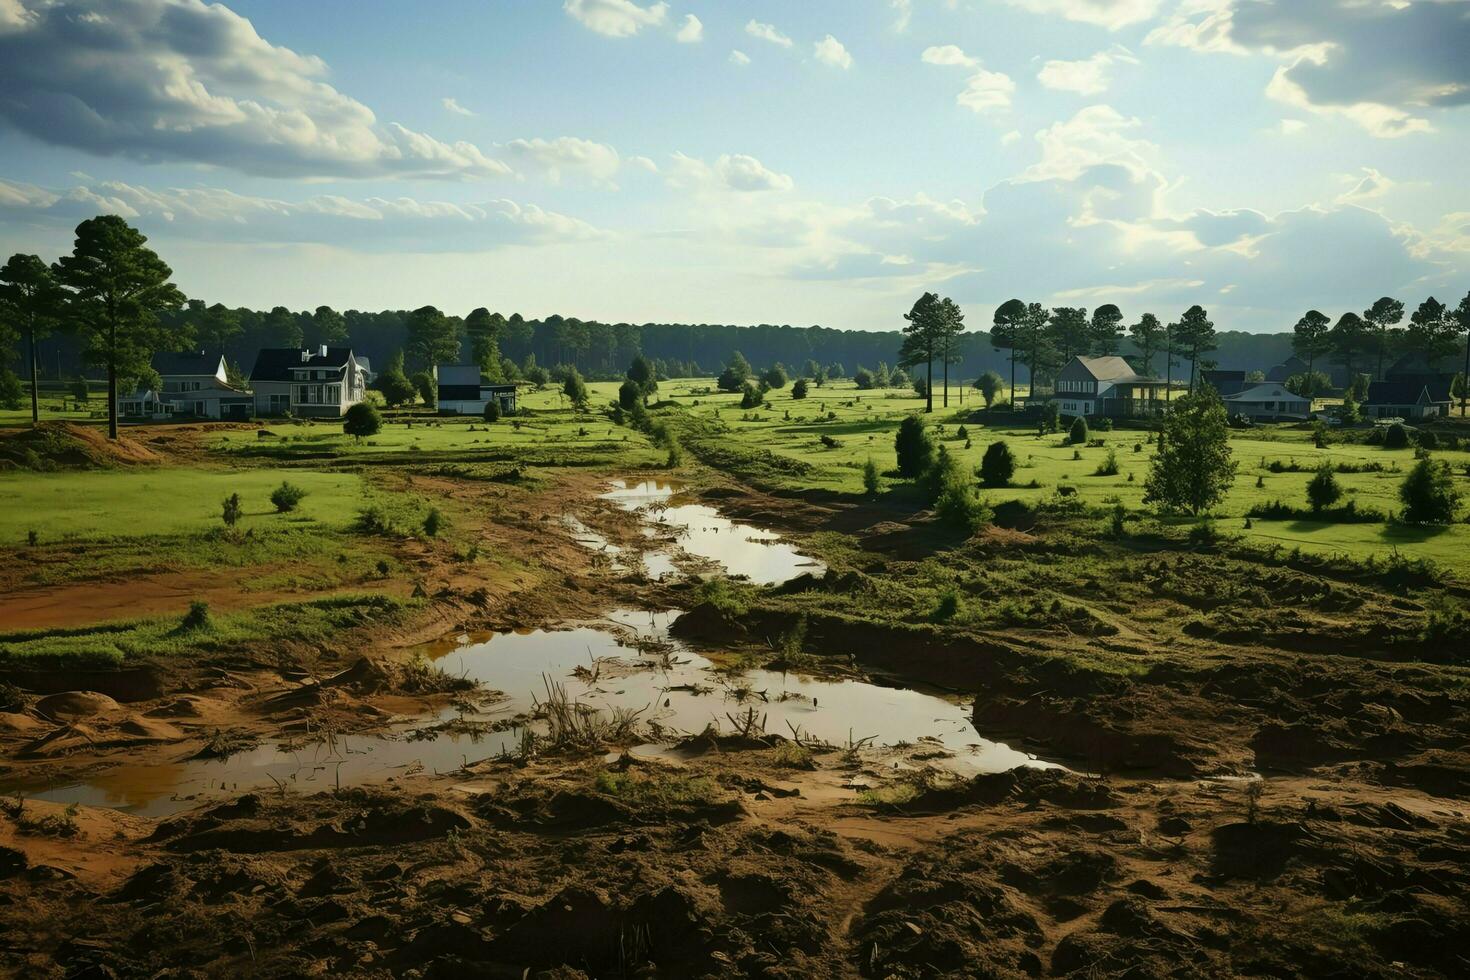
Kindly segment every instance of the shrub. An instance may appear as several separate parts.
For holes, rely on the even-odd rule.
[[[442,515],[436,507],[431,507],[425,517],[423,523],[423,529],[426,534],[431,537],[437,536],[443,523]]]
[[[1114,426],[1113,419],[1105,417],[1098,421],[1097,426],[1098,431],[1109,432],[1113,430]]]
[[[837,448],[840,444],[837,439],[824,433],[820,438],[822,445],[827,448]]]
[[[1320,512],[1336,503],[1342,497],[1342,490],[1336,478],[1331,464],[1325,462],[1317,471],[1308,485],[1306,491],[1308,500],[1313,512]]]
[[[382,427],[382,418],[376,407],[368,402],[360,402],[349,407],[344,417],[343,428],[344,433],[353,436],[358,443],[365,437],[370,437],[380,432]]]
[[[437,407],[438,397],[438,387],[436,378],[428,371],[421,371],[415,373],[410,379],[412,386],[425,405],[429,407]]]
[[[869,495],[876,495],[881,487],[879,471],[877,465],[870,456],[866,461],[863,468],[863,484],[865,492]]]
[[[1211,545],[1219,540],[1219,534],[1213,521],[1206,517],[1191,527],[1188,533],[1188,539],[1191,544],[1201,546]]]
[[[305,490],[284,480],[281,485],[273,491],[270,497],[271,502],[279,513],[287,513],[295,510],[301,501],[308,494]]]
[[[501,417],[501,411],[499,399],[494,396],[487,401],[483,414],[483,418],[486,423],[494,423],[499,421]]]
[[[1078,416],[1071,425],[1068,440],[1072,445],[1086,444],[1089,438],[1089,430],[1086,418],[1082,416]]]
[[[861,390],[869,390],[876,387],[874,375],[867,368],[859,367],[854,375],[854,381],[857,388]]]
[[[930,614],[931,621],[940,622],[948,622],[958,614],[960,603],[958,592],[952,588],[947,588],[941,592],[937,601]]]
[[[753,409],[759,407],[764,401],[764,393],[748,380],[744,385],[742,390],[741,409]]]
[[[1417,463],[1405,478],[1399,490],[1399,498],[1404,505],[1403,518],[1407,523],[1422,524],[1447,524],[1453,521],[1460,502],[1460,496],[1447,463],[1424,459]]]
[[[987,487],[1004,487],[1010,484],[1016,469],[1016,460],[1013,452],[1006,441],[1001,440],[992,443],[985,451],[979,469],[979,475],[982,483]]]
[[[778,390],[784,388],[788,382],[788,377],[784,366],[778,363],[769,368],[762,374],[761,379],[769,388]]]
[[[797,400],[806,398],[808,393],[808,381],[804,378],[800,378],[793,384],[791,394],[792,398]]]
[[[205,631],[211,629],[213,625],[208,603],[203,601],[196,600],[191,602],[190,607],[180,624],[180,631],[186,632],[197,631]]]
[[[222,520],[229,527],[233,528],[243,515],[243,511],[240,497],[238,493],[233,493],[224,500],[222,506]]]
[[[386,510],[378,505],[370,505],[359,512],[357,520],[357,529],[370,534],[387,534],[393,532],[393,523]]]
[[[1418,443],[1419,447],[1425,450],[1434,450],[1439,448],[1439,440],[1435,432],[1429,431],[1422,431],[1418,433]]]
[[[1119,466],[1115,449],[1109,448],[1105,459],[1099,463],[1095,471],[1095,475],[1102,476],[1111,476],[1119,474]]]
[[[1408,431],[1401,423],[1394,423],[1384,432],[1383,441],[1384,449],[1402,449],[1407,447],[1409,443]]]
[[[909,415],[904,418],[900,424],[895,440],[895,446],[897,453],[898,471],[901,476],[911,479],[922,476],[934,465],[935,447],[931,437],[924,424],[923,420],[916,415]]]
[[[669,469],[674,469],[680,466],[682,462],[682,449],[677,439],[670,438],[667,442],[667,449],[665,463],[665,467]]]
[[[641,386],[630,379],[623,382],[620,386],[618,392],[618,403],[621,408],[631,410],[635,405],[640,404],[643,398],[643,390]]]
[[[0,407],[11,410],[15,410],[20,408],[26,396],[26,389],[18,377],[7,368],[0,367]]]

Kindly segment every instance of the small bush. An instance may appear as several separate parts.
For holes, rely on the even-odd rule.
[[[392,521],[385,509],[378,505],[372,505],[360,511],[357,520],[357,526],[360,531],[371,534],[388,534],[393,532],[394,528]]]
[[[273,491],[270,497],[271,502],[279,513],[287,513],[295,510],[307,494],[305,490],[284,480],[281,485]]]
[[[1400,449],[1407,448],[1409,441],[1408,431],[1402,424],[1396,423],[1388,427],[1383,436],[1383,446],[1387,449]]]
[[[1207,518],[1193,525],[1188,532],[1188,539],[1191,544],[1198,546],[1211,546],[1219,540],[1220,535],[1213,521]]]
[[[1318,470],[1308,485],[1306,491],[1309,504],[1314,512],[1320,512],[1336,503],[1342,497],[1342,489],[1335,476],[1330,464],[1324,463]]]
[[[934,465],[935,453],[934,443],[921,418],[916,415],[909,415],[904,418],[900,424],[895,440],[899,475],[910,479],[920,477]]]
[[[797,400],[806,398],[808,393],[808,383],[806,378],[800,378],[793,384],[791,394],[792,398]]]
[[[947,622],[953,619],[959,611],[960,601],[958,592],[952,588],[947,588],[941,592],[935,605],[930,614],[930,619],[935,622]]]
[[[1422,431],[1418,433],[1418,443],[1419,447],[1425,450],[1434,450],[1439,448],[1439,440],[1435,432],[1429,431]]]
[[[184,632],[205,631],[212,629],[213,624],[208,603],[196,600],[190,603],[190,607],[180,624],[180,630]]]
[[[244,514],[239,493],[233,493],[222,502],[222,520],[229,527],[233,528]]]
[[[484,421],[488,423],[494,423],[499,421],[501,417],[501,410],[499,399],[492,397],[486,404],[483,414]]]
[[[1417,463],[1401,484],[1398,496],[1404,505],[1403,520],[1415,524],[1447,524],[1453,522],[1460,503],[1460,495],[1447,463],[1424,459]]]
[[[1007,442],[1000,440],[992,443],[985,451],[979,469],[979,474],[982,484],[987,487],[1004,487],[1009,485],[1014,476],[1017,464],[1014,454]]]
[[[425,517],[423,523],[423,529],[426,535],[433,537],[437,536],[443,524],[443,519],[441,514],[437,507],[431,507]]]
[[[1120,470],[1115,449],[1110,448],[1104,460],[1099,463],[1095,471],[1095,475],[1100,476],[1113,476],[1118,474]]]
[[[1069,433],[1068,441],[1074,445],[1086,444],[1090,437],[1088,425],[1086,418],[1082,416],[1078,416],[1072,424]]]
[[[863,484],[865,492],[871,496],[877,494],[881,488],[880,476],[877,464],[870,456],[866,461],[863,468]]]
[[[837,439],[827,434],[824,434],[819,438],[823,446],[830,449],[835,449],[841,444]]]

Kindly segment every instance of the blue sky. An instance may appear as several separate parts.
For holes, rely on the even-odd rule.
[[[1131,320],[1146,310],[1168,317],[1199,301],[1222,329],[1287,330],[1306,308],[1362,309],[1380,294],[1454,301],[1470,287],[1470,57],[1470,2],[1451,0],[813,0],[790,2],[567,0],[432,3],[145,0],[0,0],[0,248],[57,255],[79,219],[105,210],[122,214],[148,234],[190,296],[258,307],[477,307],[618,321],[774,322],[892,330],[919,291],[934,288],[958,300],[978,326],[1009,296],[1069,306],[1117,302]]]

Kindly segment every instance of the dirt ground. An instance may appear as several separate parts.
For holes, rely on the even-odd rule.
[[[619,748],[483,762],[440,775],[423,772],[338,791],[228,793],[159,820],[9,796],[0,801],[0,973],[31,977],[278,976],[450,977],[1463,976],[1470,972],[1470,722],[1464,696],[1419,694],[1412,671],[1372,659],[1327,669],[1300,649],[1198,637],[1178,666],[1147,685],[1045,670],[1039,649],[1085,652],[1097,636],[1040,636],[1028,631],[885,634],[870,623],[811,613],[808,650],[841,658],[841,669],[966,693],[979,731],[1015,740],[1071,767],[962,778],[925,765],[925,747],[797,753],[782,739],[697,738],[665,758],[633,757]],[[731,615],[702,603],[696,584],[651,582],[577,542],[566,514],[626,549],[656,547],[636,518],[597,501],[607,475],[564,471],[534,491],[414,475],[413,488],[464,503],[484,544],[527,560],[489,580],[412,541],[402,549],[432,599],[412,622],[387,630],[364,627],[299,660],[245,650],[157,673],[157,691],[132,699],[77,691],[0,707],[0,781],[60,782],[126,762],[192,758],[226,733],[234,746],[313,731],[374,732],[422,704],[447,703],[455,694],[404,695],[401,670],[416,645],[471,630],[541,627],[593,618],[613,608],[684,609],[683,637],[742,650],[790,620],[778,604]],[[898,563],[914,544],[912,515],[764,494],[714,478],[699,492],[727,514],[800,536],[824,530],[860,535],[877,562]],[[14,624],[114,617],[128,590],[109,583],[6,599]],[[220,580],[149,580],[134,609],[164,611],[177,599],[229,588]],[[1025,547],[1035,530],[997,528],[984,547]],[[1147,637],[1120,633],[1105,642],[1142,644]]]

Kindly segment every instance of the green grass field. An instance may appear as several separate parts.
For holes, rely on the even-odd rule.
[[[45,543],[77,537],[92,540],[187,533],[221,525],[222,501],[233,492],[241,495],[244,513],[239,527],[243,530],[318,524],[345,527],[367,502],[368,491],[361,477],[355,474],[293,470],[288,473],[269,470],[211,470],[171,467],[155,469],[9,474],[0,476],[0,496],[8,504],[0,510],[0,542],[21,543],[33,528]],[[295,512],[278,514],[268,498],[284,479],[308,491]]]

